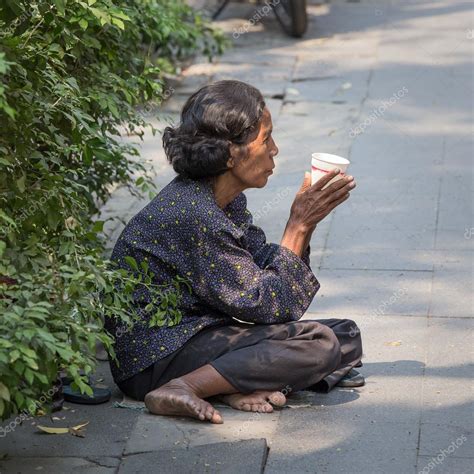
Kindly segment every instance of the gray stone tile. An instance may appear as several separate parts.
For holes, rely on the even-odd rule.
[[[338,104],[342,104],[349,103],[358,105],[366,95],[368,78],[370,73],[368,69],[353,73],[334,76],[330,75],[317,78],[317,79],[293,81],[286,89],[285,100],[288,102],[328,102]]]
[[[403,317],[364,317],[354,318],[361,329],[364,350],[363,367],[359,369],[366,378],[366,386],[356,389],[336,389],[327,394],[305,395],[303,400],[298,400],[293,409],[283,410],[280,417],[278,428],[271,439],[266,472],[272,473],[303,472],[321,472],[414,473],[419,422],[422,405],[422,378],[428,334],[426,317],[413,317],[408,321]],[[311,319],[318,315],[307,314],[304,319]],[[400,345],[388,344],[399,341]]]
[[[472,378],[474,374],[473,358],[471,350],[474,325],[474,319],[450,318],[430,318],[428,332],[426,367],[424,374],[423,393],[423,411],[422,422],[428,424],[439,424],[458,428],[462,430],[472,430],[474,426],[474,403],[472,399]]]
[[[185,450],[179,447],[167,450],[158,450],[151,453],[141,453],[125,457],[122,462],[118,474],[127,474],[149,472],[188,473],[215,473],[236,474],[244,472],[251,474],[260,474],[264,467],[268,449],[264,439],[253,439],[229,443],[225,442],[191,447]]]
[[[473,462],[472,458],[467,458],[443,457],[443,453],[438,453],[439,459],[435,456],[419,456],[418,459],[417,472],[423,474],[435,470],[446,473],[453,474],[472,474],[472,466]]]
[[[322,268],[327,269],[379,270],[399,270],[422,271],[432,271],[434,266],[433,261],[432,251],[418,250],[386,249],[359,249],[357,252],[350,248],[336,248],[332,247],[325,250],[322,257]]]
[[[48,415],[34,420],[36,424],[41,424],[47,426],[74,426],[88,421],[90,422],[85,429],[85,438],[83,439],[67,434],[59,435],[51,435],[41,432],[33,425],[31,420],[25,422],[21,425],[15,426],[14,430],[2,439],[2,452],[7,452],[9,456],[16,458],[53,456],[58,453],[65,457],[71,456],[82,457],[102,456],[104,452],[109,456],[120,456],[130,433],[137,419],[137,414],[129,410],[120,410],[112,406],[112,401],[121,400],[120,393],[118,398],[113,398],[111,402],[97,406],[90,406],[66,405],[71,409],[54,416],[66,416],[65,420],[52,422]],[[4,421],[1,426],[6,425],[9,421]],[[12,417],[13,422],[16,417]]]
[[[285,412],[282,416],[277,437],[272,440],[265,473],[278,473],[301,472],[312,473],[316,472],[327,473],[337,472],[342,473],[406,473],[413,472],[416,462],[416,453],[417,425],[416,421],[404,423],[397,422],[371,423],[364,420],[353,421],[344,416],[338,416],[336,411],[314,411],[308,408],[297,412]]]
[[[120,461],[119,458],[114,458],[106,457],[102,458],[98,457],[92,460],[76,457],[36,457],[32,458],[13,458],[0,461],[0,472],[22,474],[36,474],[39,472],[46,472],[49,474],[62,474],[71,472],[76,473],[85,472],[93,474],[112,474],[116,472]]]
[[[429,309],[432,272],[388,271],[377,271],[339,270],[321,269],[316,275],[322,286],[308,309],[312,312],[330,317],[346,317],[351,318],[355,315],[373,315],[378,318],[387,315],[426,316]]]
[[[435,269],[433,277],[432,300],[430,310],[430,315],[436,316],[459,317],[465,317],[470,318],[474,317],[474,302],[473,298],[474,292],[474,273],[472,269],[472,253],[468,252],[466,256],[471,262],[471,270],[462,272],[458,271],[452,271],[441,269]]]
[[[268,414],[241,412],[224,406],[219,408],[224,420],[224,424],[216,425],[182,417],[161,417],[146,413],[141,414],[133,431],[124,451],[126,455],[136,453],[194,447],[194,446],[209,445],[220,442],[229,443],[242,440],[260,438],[270,438],[276,428],[279,412]]]
[[[468,223],[468,225],[450,229],[444,228],[438,228],[436,232],[435,248],[441,250],[448,250],[470,251],[474,250],[474,226]]]
[[[469,428],[450,423],[448,423],[448,416],[443,422],[437,423],[427,423],[423,422],[421,425],[420,444],[419,451],[420,455],[429,456],[435,456],[440,455],[456,457],[469,457],[474,459],[473,427],[472,423],[474,420],[471,415],[470,420],[471,423]]]
[[[465,174],[461,171],[455,174],[451,172],[446,173],[442,177],[441,193],[438,228],[459,229],[463,231],[467,228],[474,227],[473,216],[474,191],[472,174]]]
[[[336,212],[327,245],[331,249],[345,248],[357,252],[363,251],[368,248],[397,250],[428,250],[434,248],[434,223],[416,226],[416,216],[411,215],[407,227],[403,227],[403,214],[394,215],[394,220],[390,221],[388,208],[384,208],[386,214],[385,227],[381,221],[377,221],[373,218],[368,224],[359,214],[358,220],[354,215],[346,221]],[[423,217],[427,221],[431,216],[434,222],[434,217],[426,213]],[[349,203],[349,201],[342,205],[340,209]],[[370,210],[370,204],[365,207]],[[432,215],[435,211],[430,209]]]
[[[419,453],[425,456],[435,456],[440,455],[440,459],[456,457],[473,457],[474,448],[473,441],[474,413],[474,403],[471,396],[472,378],[474,374],[474,369],[471,350],[473,333],[473,320],[459,319],[436,318],[429,321],[426,363],[423,386],[423,405]]]

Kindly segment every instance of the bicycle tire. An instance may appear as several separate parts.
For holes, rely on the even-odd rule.
[[[278,20],[285,32],[291,36],[296,37],[302,37],[307,29],[307,23],[308,23],[306,7],[306,0],[281,0],[277,3],[273,3],[272,6]]]
[[[205,16],[214,20],[218,17],[224,8],[226,7],[230,0],[206,0],[203,4],[199,10]]]

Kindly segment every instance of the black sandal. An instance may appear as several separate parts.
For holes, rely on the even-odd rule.
[[[349,373],[344,376],[336,385],[338,387],[343,387],[348,388],[359,387],[365,385],[365,379],[359,372],[352,368]]]
[[[82,394],[79,390],[73,390],[70,385],[64,385],[63,390],[64,400],[68,402],[79,404],[85,404],[92,405],[104,403],[110,400],[111,396],[111,390],[108,388],[102,388],[94,386],[91,386],[93,393],[92,397],[86,394]]]

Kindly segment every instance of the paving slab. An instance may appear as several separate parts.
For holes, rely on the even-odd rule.
[[[123,396],[113,382],[107,362],[100,362],[93,380],[103,379],[101,383],[112,388],[112,396],[109,402],[99,405],[81,405],[65,402],[65,409],[53,414],[27,420],[20,424],[16,422],[15,416],[1,423],[2,428],[8,425],[12,428],[5,436],[1,438],[0,454],[6,454],[11,460],[18,459],[52,457],[56,456],[95,459],[95,458],[112,457],[116,458],[120,456],[137,420],[137,415],[136,411],[116,408],[112,404],[122,401]],[[84,429],[84,438],[78,437],[68,434],[55,435],[44,433],[35,426],[40,425],[56,427],[68,427],[78,425],[86,422],[90,422]]]
[[[232,443],[241,440],[260,438],[270,438],[276,427],[280,412],[276,411],[270,414],[251,413],[236,411],[224,406],[216,405],[223,416],[224,422],[221,426],[181,417],[161,417],[146,413],[140,414],[133,432],[125,447],[124,454],[128,455],[136,453],[174,449],[178,447],[185,448],[213,444],[221,442]]]
[[[459,437],[464,437],[449,454],[456,457],[474,457],[473,435],[474,427],[474,403],[473,396],[474,386],[472,381],[474,373],[473,354],[471,349],[474,341],[474,319],[448,318],[431,318],[429,322],[425,377],[423,383],[423,410],[421,420],[420,455],[436,455],[440,449],[447,449],[449,445]]]
[[[0,461],[0,472],[4,473],[27,474],[38,474],[38,472],[44,472],[50,474],[79,473],[104,474],[112,474],[116,473],[121,459],[116,458],[98,457],[93,460],[76,457],[34,457],[32,458],[15,458]]]
[[[406,473],[413,473],[416,465],[416,450],[414,446],[418,437],[416,420],[407,423],[391,422],[376,424],[360,420],[355,421],[332,414],[312,412],[308,409],[295,415],[294,413],[285,413],[282,418],[280,427],[282,435],[272,442],[265,473],[291,473],[295,472],[314,473],[391,473],[395,474]],[[289,443],[289,438],[295,441]]]
[[[268,450],[265,439],[253,439],[229,443],[225,442],[191,447],[185,450],[178,448],[166,450],[161,450],[150,453],[140,453],[125,457],[118,472],[120,474],[126,474],[151,472],[190,473],[188,474],[201,473],[238,474],[244,472],[250,474],[260,474],[265,464]]]
[[[473,463],[472,458],[459,458],[447,457],[442,453],[437,453],[436,456],[419,456],[417,468],[417,472],[420,474],[426,474],[436,468],[439,472],[443,472],[451,474],[472,474],[472,465]],[[437,456],[440,456],[438,460]]]
[[[431,272],[415,271],[375,271],[371,270],[361,271],[321,269],[316,275],[322,286],[310,306],[308,311],[320,314],[326,314],[330,317],[350,317],[354,315],[386,315],[427,316],[429,307],[432,276]]]
[[[270,442],[270,451],[265,473],[315,472],[372,473],[413,473],[416,463],[416,449],[421,408],[421,388],[426,335],[426,318],[411,318],[408,325],[403,317],[357,321],[362,331],[365,348],[364,366],[360,369],[367,379],[366,386],[356,389],[336,389],[328,394],[315,394],[309,402],[310,407],[283,411],[280,417],[278,428]],[[400,346],[386,345],[400,339]],[[305,320],[315,316],[307,314]]]
[[[325,249],[321,262],[321,268],[325,269],[344,270],[398,270],[419,271],[432,272],[434,267],[433,258],[433,251],[423,250],[380,249],[376,248],[368,249],[360,249],[356,252],[351,248],[344,248],[329,248]]]

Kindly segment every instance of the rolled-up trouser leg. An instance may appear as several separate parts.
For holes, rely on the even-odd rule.
[[[319,383],[317,388],[327,392],[331,390],[348,372],[360,362],[363,352],[360,331],[355,322],[349,319],[328,319],[316,321],[327,326],[332,329],[339,342],[341,353],[341,361],[339,367],[334,371],[328,375]]]
[[[300,321],[268,326],[255,326],[246,330],[248,334],[241,334],[241,347],[237,347],[209,363],[241,393],[250,393],[256,390],[276,390],[297,391],[312,385],[329,375],[340,366],[341,356],[340,344],[332,329],[325,325],[312,321]]]

